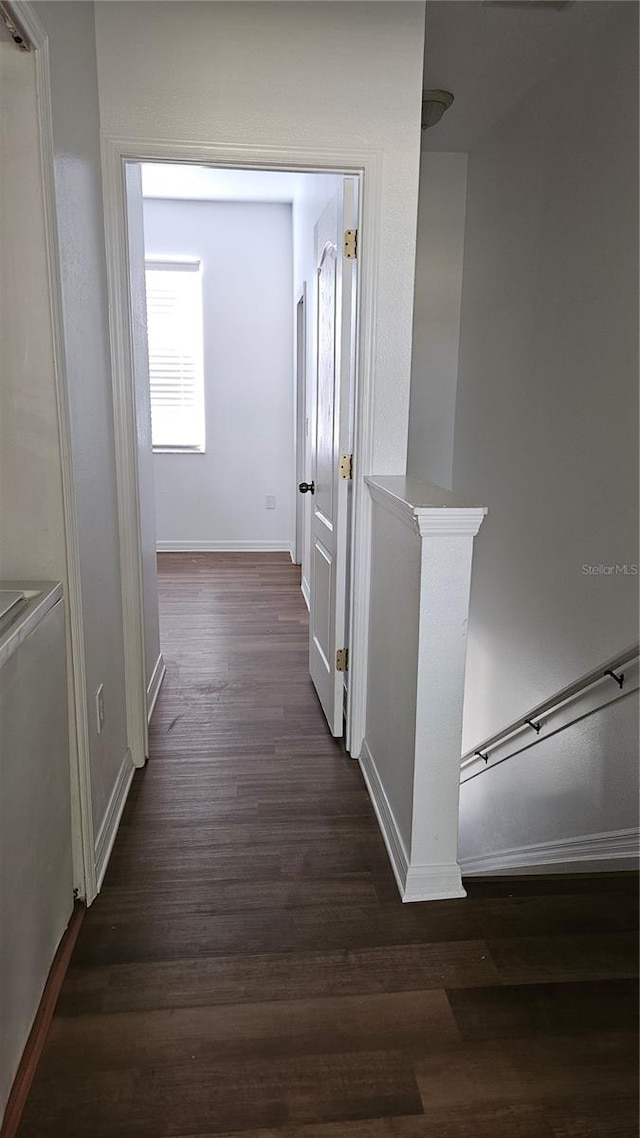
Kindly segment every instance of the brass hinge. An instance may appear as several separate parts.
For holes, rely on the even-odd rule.
[[[336,651],[336,670],[340,672],[348,672],[348,648],[343,648]]]
[[[339,471],[339,479],[352,480],[352,472],[353,456],[350,454],[344,454],[340,456]]]
[[[344,231],[344,256],[348,259],[357,259],[358,229],[348,229]]]

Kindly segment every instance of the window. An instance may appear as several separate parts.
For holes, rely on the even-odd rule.
[[[205,451],[201,265],[199,261],[173,261],[149,259],[145,262],[146,272],[148,348],[153,449]]]

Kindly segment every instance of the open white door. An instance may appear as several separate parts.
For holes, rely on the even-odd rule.
[[[316,225],[317,307],[317,367],[310,489],[312,493],[309,667],[311,675],[333,736],[343,736],[344,675],[346,640],[346,602],[350,463],[342,460],[352,451],[351,399],[355,337],[355,298],[356,276],[355,241],[345,242],[345,233],[355,231],[357,223],[357,183],[355,179],[345,179],[339,191],[326,207]]]

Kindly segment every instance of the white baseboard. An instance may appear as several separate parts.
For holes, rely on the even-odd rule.
[[[301,588],[302,594],[307,608],[310,612],[310,588],[308,580],[303,576],[301,580]]]
[[[434,865],[417,865],[409,866],[403,897],[403,902],[417,902],[442,899],[463,898],[467,895],[461,880],[461,869],[457,862]]]
[[[95,845],[95,863],[97,886],[98,892],[101,887],[133,777],[135,769],[132,762],[130,751],[127,750],[118,773],[115,783]]]
[[[380,779],[367,742],[364,739],[358,760],[375,812],[401,896],[404,900],[409,861],[406,849],[385,791]]]
[[[291,548],[290,541],[286,539],[279,540],[229,541],[187,541],[157,541],[156,546],[158,552],[285,552],[289,553]]]
[[[147,720],[150,721],[152,716],[161,686],[166,674],[166,668],[163,658],[162,653],[160,653],[157,660],[150,680],[147,689]]]
[[[462,859],[461,865],[463,876],[488,875],[516,875],[526,873],[574,873],[598,871],[603,872],[637,868],[640,855],[640,831],[636,828],[588,835],[502,850],[494,853]]]
[[[403,902],[419,902],[440,899],[448,899],[467,896],[462,885],[460,868],[457,863],[427,865],[411,864],[392,809],[380,779],[370,750],[365,739],[358,760],[367,786]]]

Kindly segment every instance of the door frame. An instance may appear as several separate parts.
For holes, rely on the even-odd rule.
[[[71,798],[71,834],[74,894],[89,906],[98,893],[98,877],[95,828],[93,820],[88,706],[79,542],[71,436],[71,418],[68,386],[57,211],[55,192],[55,159],[48,34],[31,4],[8,1],[4,6],[13,12],[31,40],[34,55],[39,145],[41,169],[56,404],[59,436],[66,566],[65,605],[67,680],[69,700],[69,743]]]
[[[306,448],[307,440],[306,428],[307,410],[307,311],[307,282],[304,280],[294,299],[294,445],[294,477],[296,488],[294,495],[294,537],[293,548],[295,556],[291,559],[302,567],[304,546],[305,512],[304,507],[305,499],[297,491],[297,483],[305,479],[307,454]],[[305,601],[309,606],[309,598],[305,595]],[[300,311],[302,315],[302,324],[299,323]]]
[[[104,136],[102,141],[105,226],[113,381],[113,404],[123,611],[126,615],[124,630],[127,740],[135,767],[143,767],[148,751],[138,476],[126,226],[125,163],[163,162],[255,170],[335,174],[359,177],[359,251],[355,399],[353,504],[351,543],[349,658],[350,677],[345,740],[348,751],[355,758],[359,756],[364,738],[366,713],[371,545],[371,504],[365,478],[375,473],[372,467],[373,445],[373,399],[376,369],[374,331],[378,279],[382,154],[376,150],[309,150],[292,146],[284,149],[255,146],[229,147],[185,141]]]

